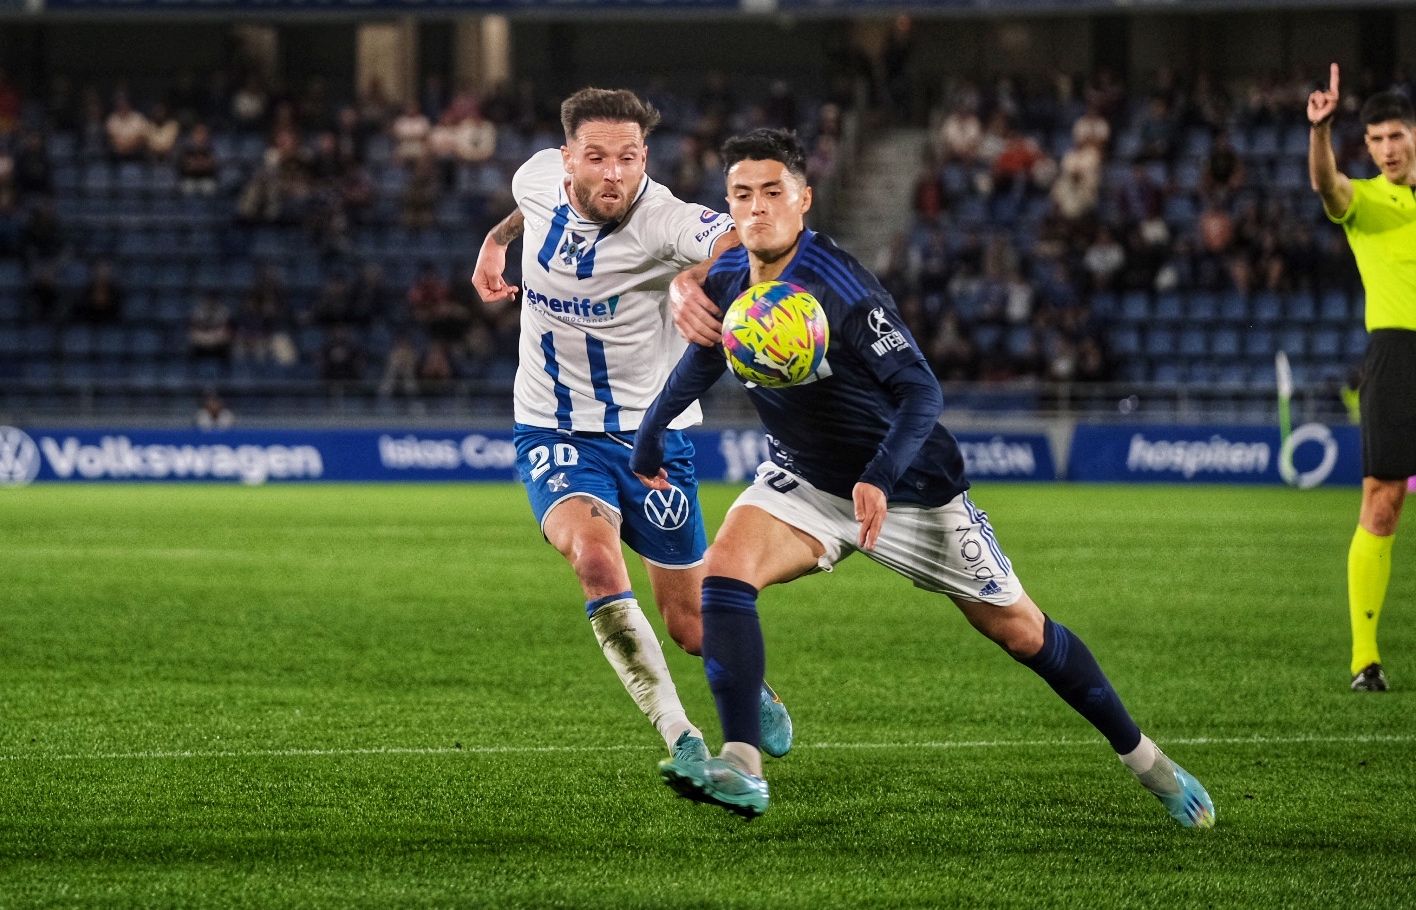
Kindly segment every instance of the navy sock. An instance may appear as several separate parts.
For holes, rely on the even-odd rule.
[[[1085,643],[1064,626],[1047,617],[1045,621],[1043,646],[1035,656],[1018,661],[1031,669],[1052,687],[1058,695],[1102,733],[1117,753],[1123,755],[1134,750],[1140,743],[1140,731]]]
[[[760,747],[759,694],[765,667],[765,651],[756,605],[757,589],[743,581],[719,576],[709,576],[703,581],[701,610],[703,625],[702,653],[707,679],[716,703],[725,742],[742,742]]]

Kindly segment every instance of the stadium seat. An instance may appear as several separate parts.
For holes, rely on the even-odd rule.
[[[1283,351],[1291,358],[1300,358],[1306,356],[1308,348],[1308,331],[1302,328],[1290,327],[1281,330],[1277,337],[1278,349]]]
[[[1108,347],[1112,353],[1119,357],[1128,358],[1134,357],[1141,353],[1141,345],[1140,332],[1134,327],[1123,325],[1115,325],[1108,330],[1107,337]],[[980,350],[984,349],[980,342]]]
[[[1198,322],[1209,322],[1216,321],[1218,317],[1218,303],[1215,295],[1208,292],[1195,292],[1188,295],[1185,305],[1185,314],[1187,319]]]
[[[1171,360],[1164,360],[1155,363],[1151,370],[1151,381],[1161,384],[1174,386],[1181,384],[1184,378],[1181,363]]]
[[[1250,320],[1248,303],[1242,292],[1235,289],[1230,289],[1221,293],[1217,298],[1217,318],[1225,321],[1239,323],[1248,323]]]
[[[1158,321],[1170,323],[1178,323],[1184,319],[1182,300],[1181,296],[1175,292],[1165,292],[1157,296],[1153,313],[1153,318]]]
[[[1211,356],[1219,360],[1231,360],[1239,357],[1242,349],[1241,333],[1236,328],[1229,326],[1215,326],[1211,329],[1210,346]]]
[[[1201,327],[1187,327],[1180,332],[1178,347],[1178,352],[1182,357],[1196,359],[1205,357],[1207,353],[1207,334],[1205,329]]]
[[[1286,318],[1292,322],[1307,324],[1316,320],[1316,301],[1312,293],[1307,291],[1296,291],[1289,294],[1284,301],[1284,310]]]
[[[1277,293],[1270,291],[1261,291],[1254,296],[1252,300],[1251,317],[1255,323],[1266,325],[1271,325],[1278,322],[1282,315],[1281,299]]]
[[[1122,298],[1120,315],[1123,320],[1143,324],[1149,321],[1151,317],[1151,305],[1149,295],[1144,291],[1127,291]]]
[[[1264,329],[1256,329],[1243,334],[1243,352],[1245,357],[1252,361],[1261,362],[1272,359],[1276,351],[1276,342],[1272,332]]]
[[[1310,351],[1315,359],[1330,361],[1342,358],[1342,335],[1338,330],[1330,328],[1323,328],[1312,332]]]
[[[1348,330],[1346,338],[1345,355],[1353,361],[1360,359],[1365,353],[1368,343],[1369,337],[1364,327],[1360,325],[1355,325]]]
[[[1146,332],[1145,339],[1144,353],[1150,358],[1161,358],[1173,356],[1176,350],[1176,336],[1174,331],[1166,328],[1153,328]]]
[[[1349,308],[1347,296],[1343,291],[1334,289],[1324,292],[1321,299],[1319,315],[1322,321],[1333,323],[1347,323],[1349,319]]]

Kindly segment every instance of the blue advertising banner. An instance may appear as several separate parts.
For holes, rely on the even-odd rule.
[[[234,482],[256,485],[270,482],[347,481],[413,481],[446,480],[501,481],[515,479],[515,453],[509,432],[231,430],[222,432],[103,429],[57,429],[0,427],[0,485],[21,485],[33,482]]]
[[[1357,427],[1309,423],[1296,428],[1285,443],[1277,428],[1226,426],[1078,426],[1074,432],[1066,477],[1071,480],[1098,482],[1289,484],[1305,488],[1321,485],[1357,485],[1361,483],[1360,436]]]
[[[999,434],[955,432],[965,459],[967,474],[971,480],[1056,480],[1057,472],[1050,443],[1044,434],[1006,433]],[[752,477],[757,466],[768,458],[766,440],[762,430],[728,430],[721,432],[689,431],[696,449],[696,463],[700,479],[747,482]]]
[[[191,430],[20,428],[0,426],[0,486],[18,486],[36,482],[221,482],[257,485],[269,482],[352,481],[511,481],[517,478],[511,431],[421,430],[234,430],[210,433]],[[1040,434],[959,434],[972,479],[1054,479],[1056,471],[1047,439]],[[699,479],[746,483],[766,456],[766,440],[761,430],[693,431],[689,433],[695,447]]]

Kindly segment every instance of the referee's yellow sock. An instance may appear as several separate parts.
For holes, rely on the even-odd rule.
[[[1376,536],[1359,525],[1353,537],[1348,554],[1348,576],[1349,608],[1352,631],[1352,656],[1351,671],[1354,675],[1370,664],[1380,662],[1377,644],[1377,628],[1391,572],[1391,554],[1394,536]]]

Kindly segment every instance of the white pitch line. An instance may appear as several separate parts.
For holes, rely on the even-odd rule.
[[[605,746],[476,746],[454,747],[377,747],[338,749],[200,750],[49,754],[44,753],[0,755],[0,762],[49,761],[86,761],[314,757],[482,755],[509,754],[578,754],[647,750],[643,745],[616,744]],[[1064,748],[1100,746],[1100,739],[1082,739],[885,742],[838,742],[798,743],[800,750],[941,750],[1052,747]],[[1359,734],[1348,736],[1322,735],[1165,738],[1166,746],[1347,744],[1396,744],[1416,742],[1416,735]]]

